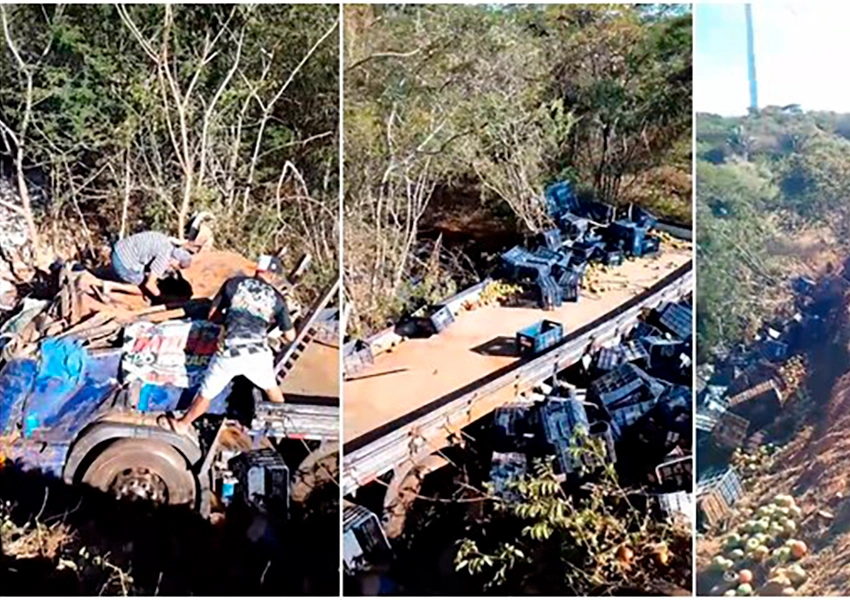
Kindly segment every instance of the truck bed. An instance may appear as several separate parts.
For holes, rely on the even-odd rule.
[[[659,281],[693,258],[691,248],[663,247],[661,253],[655,257],[631,261],[603,275],[598,282],[609,288],[600,294],[583,293],[578,303],[564,303],[558,310],[548,311],[532,307],[485,307],[462,313],[443,333],[424,339],[409,339],[390,351],[376,356],[374,365],[344,382],[344,440],[348,443],[373,430],[518,360],[513,343],[516,331],[542,319],[554,320],[564,324],[566,334],[600,317]]]
[[[292,370],[283,380],[280,387],[285,396],[306,398],[339,401],[339,366],[340,356],[339,349],[314,340],[307,347],[294,366]]]

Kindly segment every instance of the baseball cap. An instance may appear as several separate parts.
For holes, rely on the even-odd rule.
[[[177,247],[172,250],[172,257],[179,262],[180,268],[187,268],[191,265],[192,261],[192,254],[185,249],[180,247]]]
[[[282,274],[283,270],[283,265],[279,258],[268,255],[261,255],[257,261],[257,271],[278,274]]]

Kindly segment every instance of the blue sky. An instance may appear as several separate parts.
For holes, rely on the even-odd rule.
[[[753,7],[757,80],[760,106],[798,104],[805,110],[827,110],[850,113],[850,87],[845,66],[850,58],[850,3],[816,3],[754,2]],[[733,115],[745,115],[749,102],[746,54],[746,29],[743,3],[730,4],[697,4],[695,8],[694,74],[695,82],[694,102],[697,111]]]

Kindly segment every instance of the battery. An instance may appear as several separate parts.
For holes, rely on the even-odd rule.
[[[281,456],[274,450],[270,448],[264,448],[243,453],[231,459],[229,465],[242,491],[242,497],[248,505],[267,510],[274,507],[283,507],[288,514],[290,490],[290,476],[289,469]]]

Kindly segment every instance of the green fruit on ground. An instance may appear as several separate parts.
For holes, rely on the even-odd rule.
[[[738,533],[733,533],[727,536],[725,544],[727,548],[733,549],[741,546],[741,537]]]
[[[752,585],[748,583],[743,583],[738,586],[736,591],[737,595],[744,596],[748,596],[752,595],[753,591]]]
[[[788,578],[793,585],[798,586],[805,582],[808,577],[806,572],[801,565],[797,564],[789,566],[787,573]]]
[[[733,550],[730,553],[730,557],[735,560],[740,560],[744,558],[745,557],[745,553],[743,549],[738,548]]]
[[[723,593],[723,596],[730,597],[736,596],[736,590],[734,589],[730,589]]]

